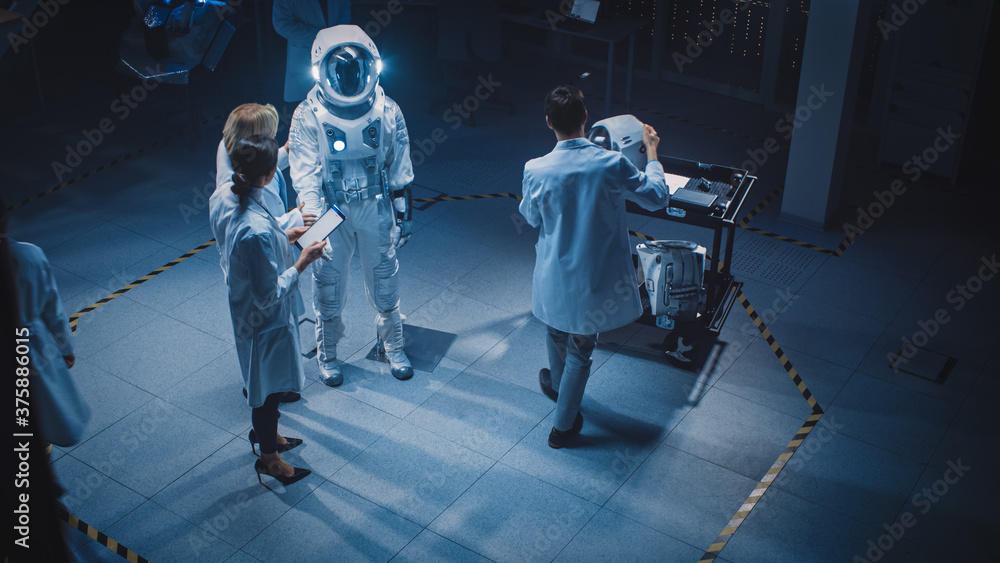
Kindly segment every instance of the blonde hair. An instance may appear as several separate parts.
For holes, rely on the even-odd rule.
[[[227,154],[231,154],[236,145],[240,140],[253,135],[264,135],[272,138],[276,136],[279,120],[276,108],[272,104],[263,105],[252,103],[247,103],[239,106],[230,113],[223,129],[224,142]]]

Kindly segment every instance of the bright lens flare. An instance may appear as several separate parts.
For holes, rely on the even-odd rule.
[[[346,147],[345,141],[341,140],[338,140],[334,141],[333,146],[334,150],[339,152],[344,150]]]

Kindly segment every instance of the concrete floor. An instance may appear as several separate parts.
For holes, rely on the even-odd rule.
[[[285,456],[314,475],[273,493],[258,484],[249,447],[250,410],[242,396],[224,285],[214,245],[80,318],[74,376],[94,412],[82,444],[52,453],[68,511],[151,561],[699,561],[813,412],[747,314],[737,304],[721,333],[719,359],[700,374],[675,368],[655,350],[663,333],[637,324],[601,337],[582,410],[586,421],[578,445],[557,452],[545,444],[554,406],[538,389],[536,371],[545,365],[544,326],[529,313],[535,230],[523,228],[513,198],[436,203],[414,214],[416,233],[399,253],[406,324],[455,335],[437,366],[401,383],[365,356],[374,341],[373,312],[355,275],[346,309],[345,384],[333,390],[318,382],[315,361],[305,361],[308,381],[301,401],[282,407],[281,431],[307,442]],[[996,480],[1000,368],[997,285],[987,280],[960,311],[947,295],[997,252],[995,228],[983,233],[987,210],[944,184],[913,186],[839,257],[740,229],[733,266],[743,290],[825,413],[719,554],[718,561],[951,561],[980,554],[998,495]],[[5,152],[5,197],[11,205],[157,142],[147,150],[13,210],[11,237],[42,246],[52,263],[67,312],[76,312],[211,239],[204,190],[211,190],[221,119],[202,123],[200,139],[191,134],[179,91],[156,90],[125,120],[108,110],[118,93],[94,89],[43,117],[30,116],[13,125],[23,141]],[[519,192],[523,163],[555,145],[541,114],[544,92],[590,68],[580,64],[534,60],[519,51],[492,71],[499,97],[517,104],[516,117],[486,106],[476,110],[477,126],[455,126],[432,101],[444,95],[431,73],[403,80],[404,63],[389,68],[385,89],[403,108],[417,154],[415,197]],[[633,113],[660,130],[661,154],[737,166],[782,117],[744,102],[636,78]],[[246,101],[279,101],[284,52],[269,53],[262,83],[251,61],[227,60],[202,91],[208,120]],[[889,369],[886,358],[940,309],[950,316],[925,347],[958,360],[943,386]],[[854,153],[845,188],[844,204],[867,205],[899,170],[871,170],[872,155]],[[840,228],[821,234],[779,220],[779,196],[750,225],[833,250],[845,236]],[[52,168],[105,116],[117,127],[66,173]],[[628,227],[645,235],[708,241],[698,230],[636,215]],[[762,166],[747,211],[783,181],[785,149]],[[116,554],[67,526],[67,538],[80,561],[120,561]],[[303,325],[304,353],[316,343],[308,320]],[[600,66],[586,90],[603,93]],[[592,121],[600,117],[604,100],[591,96]],[[444,143],[426,142],[439,127],[447,134]]]

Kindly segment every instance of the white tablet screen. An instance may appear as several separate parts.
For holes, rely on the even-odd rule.
[[[296,245],[301,249],[305,248],[314,241],[320,241],[325,239],[338,227],[343,223],[345,216],[336,206],[332,206],[296,241]]]

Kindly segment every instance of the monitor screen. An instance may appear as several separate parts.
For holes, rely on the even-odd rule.
[[[574,0],[571,11],[570,16],[576,19],[592,23],[596,20],[600,4],[599,0]]]

